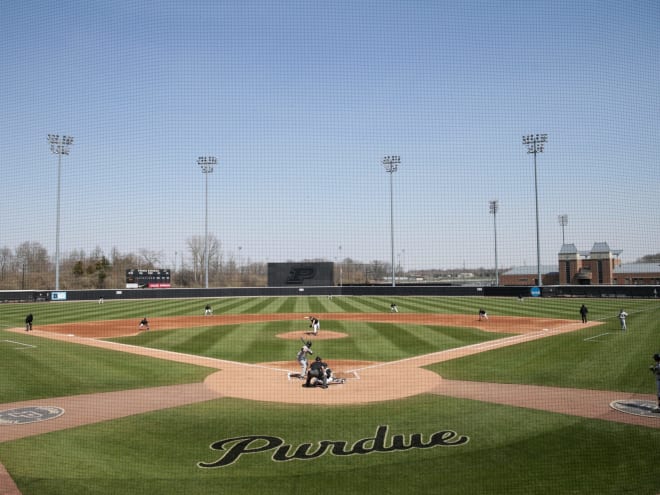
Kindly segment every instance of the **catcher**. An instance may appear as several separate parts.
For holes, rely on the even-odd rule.
[[[326,389],[328,388],[327,370],[328,366],[327,363],[323,362],[321,357],[317,356],[312,364],[311,364],[309,372],[307,374],[307,379],[305,384],[303,384],[303,387],[312,387],[317,385],[320,383],[321,388]],[[312,379],[314,379],[314,383],[312,385]]]
[[[327,368],[326,370],[326,374],[327,382],[329,385],[334,384],[344,384],[346,380],[343,378],[339,378],[335,376],[332,370],[333,369]]]

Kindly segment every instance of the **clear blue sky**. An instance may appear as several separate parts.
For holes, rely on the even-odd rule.
[[[204,177],[195,161],[199,155],[215,155],[219,163],[209,178],[209,231],[221,241],[224,254],[265,261],[347,257],[363,261],[390,259],[389,176],[380,164],[384,155],[401,155],[401,165],[393,177],[395,250],[405,269],[494,266],[494,228],[488,200],[499,199],[497,229],[499,266],[536,265],[533,160],[520,142],[523,134],[548,133],[548,144],[538,163],[542,263],[555,263],[563,239],[557,216],[567,214],[566,240],[584,251],[602,240],[621,250],[624,263],[660,250],[660,176],[658,141],[660,134],[660,1],[415,1],[293,0],[91,1],[7,0],[0,16],[0,132],[2,136],[0,200],[0,246],[13,248],[25,241],[39,242],[55,254],[57,156],[50,154],[46,136],[53,133],[75,136],[70,156],[63,158],[61,251],[119,248],[121,252],[162,251],[167,262],[186,250],[186,239],[204,235]]]

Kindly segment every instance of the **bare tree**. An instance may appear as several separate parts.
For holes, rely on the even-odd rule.
[[[4,281],[7,272],[13,259],[13,255],[11,249],[7,247],[3,247],[0,251],[0,281]]]
[[[209,260],[209,269],[210,273],[209,276],[211,280],[213,280],[215,285],[220,285],[221,280],[223,273],[223,255],[220,242],[212,233],[208,238]]]
[[[204,257],[205,253],[205,236],[193,236],[187,239],[187,245],[191,253],[192,269],[195,283],[201,284],[205,270],[205,261]],[[209,272],[209,278],[215,281],[216,285],[219,281],[219,276],[222,271],[222,261],[223,257],[219,241],[215,235],[209,234],[208,239]]]
[[[144,261],[145,265],[144,268],[154,268],[159,267],[164,256],[162,251],[153,251],[145,249],[140,249],[140,256]]]
[[[193,236],[188,238],[186,242],[191,254],[193,278],[195,283],[200,283],[201,276],[204,259],[205,246],[204,237],[200,236]]]
[[[40,287],[45,287],[48,282],[50,267],[47,249],[37,242],[24,242],[15,249],[15,261],[16,269],[21,271],[21,288]]]
[[[660,262],[660,253],[654,253],[656,254],[651,254],[645,255],[640,258],[637,259],[636,262],[643,263],[655,263]]]

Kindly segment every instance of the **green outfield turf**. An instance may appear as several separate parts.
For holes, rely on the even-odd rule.
[[[325,493],[568,494],[660,494],[659,462],[660,428],[635,426],[428,394],[411,398],[368,405],[331,407],[310,404],[303,406],[254,402],[226,398],[0,443],[0,458],[23,494],[286,494],[317,490]],[[583,302],[589,307],[590,320],[602,320],[603,325],[433,365],[428,368],[448,378],[505,383],[521,383],[654,394],[654,382],[648,369],[652,353],[660,351],[660,303],[654,300],[572,299],[456,298],[395,298],[401,312],[475,314],[484,305],[491,315],[531,316],[579,319],[578,309]],[[0,330],[0,402],[201,381],[212,370],[8,332]],[[217,314],[266,313],[382,312],[389,310],[390,298],[344,297],[295,297],[176,300],[22,304],[0,305],[0,327],[20,327],[27,311],[35,313],[35,325],[79,321],[201,314],[208,301]],[[348,333],[348,338],[318,342],[335,359],[392,360],[502,337],[472,329],[322,320],[322,328]],[[221,327],[215,326],[156,332],[119,340],[123,342],[244,362],[293,360],[292,342],[273,337],[278,333],[297,329],[295,320]],[[250,436],[256,436],[248,446],[254,451],[223,467],[199,467],[219,462],[230,449]],[[467,442],[455,445],[429,445],[437,432],[453,432]],[[324,440],[355,452],[312,455]],[[401,446],[373,451],[377,430],[387,426],[387,446]],[[627,334],[620,332],[616,315],[622,306],[629,313]],[[282,457],[300,452],[290,460],[273,459],[278,441]],[[224,443],[224,450],[210,448],[214,443],[234,438],[244,438]],[[15,348],[8,340],[33,346]]]

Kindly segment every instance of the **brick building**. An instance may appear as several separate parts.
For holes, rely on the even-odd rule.
[[[619,285],[660,285],[660,263],[632,263],[628,264],[623,264],[617,267],[614,272],[614,284]]]
[[[622,264],[619,256],[623,250],[612,250],[606,242],[595,242],[590,251],[579,251],[574,244],[565,244],[561,247],[558,257],[558,265],[541,265],[542,285],[660,285],[660,263],[636,263]],[[500,275],[500,284],[504,286],[536,286],[537,274],[536,266],[514,267]]]
[[[607,242],[595,242],[590,252],[578,251],[574,244],[564,244],[559,253],[559,285],[571,284],[576,285],[608,285],[614,283],[614,271],[621,263],[619,256],[622,250],[611,250]]]

